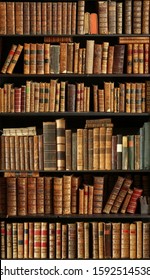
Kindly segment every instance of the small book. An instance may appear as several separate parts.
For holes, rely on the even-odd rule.
[[[23,49],[23,45],[18,44],[17,48],[14,55],[13,56],[13,57],[7,69],[7,73],[10,74],[12,74],[18,60],[20,56]]]

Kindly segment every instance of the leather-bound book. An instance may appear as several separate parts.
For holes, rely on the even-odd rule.
[[[98,1],[98,10],[99,26],[99,34],[108,34],[108,2],[106,1],[100,2],[102,1]]]
[[[62,214],[63,193],[63,183],[62,178],[56,177],[54,177],[53,193],[53,198],[54,214]]]
[[[84,205],[85,203],[84,204],[85,194],[84,196],[85,191],[84,193],[84,188],[79,188],[79,214],[85,214],[84,211]]]
[[[68,42],[67,45],[67,73],[73,73],[73,63],[74,61],[73,62],[74,56],[74,43],[70,42],[72,43]]]
[[[44,165],[43,150],[43,134],[39,135],[38,136],[38,154],[37,152],[38,156],[38,162],[39,170],[43,170],[44,169]]]
[[[116,5],[116,33],[118,34],[122,34],[123,32],[123,3],[119,2],[117,2]]]
[[[8,137],[10,138],[10,168],[11,170],[15,170],[15,137],[13,136]]]
[[[147,43],[145,44],[144,45],[144,73],[147,74],[149,73],[149,44]]]
[[[150,237],[149,239],[150,233],[150,223],[148,222],[143,222],[143,259],[149,259],[150,257]]]
[[[41,11],[41,5],[42,3],[41,2],[37,2],[36,5],[36,34],[38,35],[42,34],[41,29],[42,20]]]
[[[15,91],[15,106],[14,111],[17,112],[21,112],[21,87],[17,88],[16,86]]]
[[[53,212],[53,186],[52,177],[46,177],[48,176],[44,177],[44,214],[52,214]]]
[[[61,81],[60,84],[60,112],[65,112],[65,105],[66,101],[65,103],[66,99],[66,82],[65,81]]]
[[[145,85],[146,99],[146,112],[150,112],[150,85],[149,81],[146,81]]]
[[[71,155],[72,161],[72,170],[77,170],[77,132],[73,131],[72,134],[72,151]]]
[[[60,2],[58,2],[57,17],[57,34],[62,34],[62,20],[63,22],[62,13],[62,3]]]
[[[77,15],[77,3],[73,2],[72,3],[72,9],[71,24],[71,34],[74,35],[75,35],[77,30],[76,29]]]
[[[45,101],[45,83],[41,82],[40,82],[39,97],[39,112],[44,112],[44,107],[45,103],[44,105]],[[31,98],[33,94],[34,96],[34,91],[31,95]]]
[[[16,222],[13,222],[12,225],[12,258],[14,259],[18,259],[18,235],[17,228],[18,226]],[[25,248],[24,249],[25,251]]]
[[[17,179],[17,211],[18,209],[17,214],[23,216],[27,215],[28,211],[27,213],[27,178],[19,177]]]
[[[99,128],[95,128],[97,127],[93,128],[93,168],[91,169],[96,170],[100,169],[99,168],[99,142],[100,144],[99,137]]]
[[[117,168],[118,170],[122,169],[122,134],[117,134]]]
[[[88,188],[88,213],[86,214],[93,214],[94,204],[94,187],[91,185],[89,185]]]
[[[85,12],[84,17],[84,34],[90,34],[90,13],[89,12]]]
[[[136,1],[134,1],[133,4],[133,34],[141,34],[142,30],[142,2],[144,1],[138,0]]]
[[[60,45],[50,45],[50,58],[51,56],[50,63],[50,73],[53,74],[59,74],[60,72]]]
[[[98,34],[98,17],[97,13],[90,13],[90,34]]]
[[[104,100],[105,99],[104,90],[102,89],[98,89],[98,106],[99,110],[97,111],[102,112],[104,112],[105,111]]]
[[[135,135],[128,135],[128,169],[133,170],[135,169]]]
[[[28,43],[24,43],[24,74],[30,74],[30,44]]]
[[[117,168],[117,136],[116,135],[112,135],[112,161],[111,159],[112,163],[112,170],[116,170]]]
[[[28,34],[29,36],[30,32],[30,3],[28,2],[23,2],[23,34]]]
[[[132,196],[131,194],[131,198],[128,205],[127,209],[127,213],[132,213],[132,214],[136,212],[138,198],[139,200],[142,194],[143,190],[143,189],[138,188],[134,188],[133,191]]]
[[[65,119],[57,119],[56,122],[56,144],[57,156],[56,154],[57,160],[57,170],[64,170],[65,168],[65,156],[66,158],[65,153],[66,153],[65,148]]]
[[[83,170],[83,129],[79,129],[78,127],[77,132],[77,170]]]
[[[93,199],[93,213],[96,214],[102,213],[103,204],[103,200],[104,184],[104,176],[94,176],[94,182]]]
[[[99,254],[98,258],[100,259],[103,259],[104,257],[104,223],[102,222],[98,222],[98,248]]]
[[[43,122],[43,140],[44,158],[44,170],[56,170],[56,123],[54,122]]]
[[[48,256],[48,223],[46,222],[41,222],[41,259],[46,259]]]
[[[33,43],[30,43],[30,74],[36,74],[37,71],[36,66],[37,68],[37,44]]]
[[[127,208],[130,202],[131,197],[133,192],[133,190],[129,189],[126,195],[123,203],[121,207],[120,211],[122,214],[126,213]]]
[[[50,251],[48,251],[49,259],[54,259],[56,256],[56,243],[55,245],[56,239],[56,223],[49,223],[49,230],[48,228],[49,234],[49,246],[48,250]]]
[[[135,135],[135,167],[134,165],[135,169],[135,170],[139,170],[140,168],[140,135]]]
[[[6,249],[6,253],[7,259],[12,259],[12,223],[7,223],[6,226],[6,242],[7,246]]]
[[[126,222],[128,223],[121,223],[121,259],[129,259],[130,255],[130,223]]]
[[[44,112],[48,112],[49,110],[50,105],[49,102],[50,104],[49,98],[50,100],[50,83],[47,83],[46,81],[45,86],[45,93],[44,108]],[[59,99],[56,99],[58,104],[58,108],[59,108]],[[60,92],[58,88],[57,92],[60,96]],[[58,109],[56,110],[58,111]]]
[[[136,223],[131,223],[130,226],[130,259],[136,259],[137,257],[137,241],[138,243],[137,238],[137,228]]]
[[[122,136],[122,170],[127,170],[128,168],[128,136],[126,135],[124,136]]]
[[[75,42],[74,45],[74,60],[73,58],[74,62],[74,74],[77,74],[78,72],[78,67],[79,59],[78,61],[79,53],[79,43]]]
[[[7,30],[6,15],[6,2],[0,2],[0,33],[1,35],[5,35],[7,34]]]
[[[67,2],[63,2],[62,5],[62,19],[63,17],[62,26],[62,34],[67,34]]]
[[[93,85],[93,105],[94,109],[93,107],[94,111],[94,112],[98,112],[98,85]]]
[[[85,127],[85,129],[83,129],[83,169],[86,170],[88,169],[88,131]]]
[[[77,259],[84,259],[84,223],[85,222],[77,221],[76,225],[77,239]]]
[[[37,208],[36,203],[37,205],[37,199],[36,184],[36,178],[32,177],[28,177],[27,181],[28,187],[27,195],[28,207],[28,215],[32,215],[37,213]]]
[[[89,193],[88,189],[89,191],[89,186],[85,184],[84,184],[83,188],[84,186],[84,214],[87,214],[88,212],[88,203]]]
[[[109,42],[103,42],[102,47],[102,60],[101,73],[103,74],[107,74],[108,64],[108,54],[109,46]]]
[[[99,135],[100,142],[100,146],[99,161],[99,168],[100,170],[104,170],[105,168],[106,151],[106,127],[100,127],[99,129],[100,137]]]
[[[108,3],[108,30],[109,34],[116,34],[116,2],[114,1],[112,1]]]
[[[6,204],[7,206],[6,201],[6,196],[7,192],[5,191],[7,191],[6,186],[6,179],[2,177],[0,179],[1,190],[0,188],[0,215],[2,216],[7,214],[7,210],[6,207],[7,209]]]
[[[105,169],[107,170],[111,170],[112,168],[112,161],[111,163],[112,155],[112,127],[106,127],[106,136],[105,151]]]
[[[36,35],[36,15],[37,17],[36,10],[36,2],[30,2],[30,34],[32,35]]]
[[[52,34],[52,2],[48,2],[47,5],[47,34]]]
[[[18,241],[18,259],[23,259],[24,255],[24,224],[23,222],[19,222],[17,225]]]
[[[128,178],[125,178],[125,179],[117,196],[114,201],[113,205],[111,209],[111,213],[118,213],[119,210],[122,204],[124,199],[125,199],[127,193],[132,183],[132,180]]]
[[[131,111],[131,83],[126,83],[126,87],[125,91],[126,97],[126,106],[125,107],[127,108],[125,109],[127,113],[130,113]]]
[[[11,48],[5,61],[3,67],[2,65],[1,73],[5,74],[7,71],[9,65],[14,55],[17,48],[17,45],[13,44],[11,47]]]
[[[103,210],[103,212],[109,214],[111,210],[115,200],[118,194],[125,179],[126,178],[121,177],[123,176],[118,176],[118,178],[109,196],[107,201],[106,202],[105,206]]]
[[[138,72],[140,74],[144,74],[144,45],[145,44],[141,43],[139,44],[138,45],[138,57],[139,61],[138,66],[139,67]]]
[[[70,112],[75,112],[75,111],[76,107],[75,109],[76,94],[76,86],[77,85],[68,83],[67,88],[67,111]]]
[[[139,74],[139,44],[138,43],[134,43],[133,46],[133,74]]]
[[[98,236],[98,222],[91,222],[92,230],[92,259],[98,259],[99,255],[99,251]]]
[[[68,223],[68,259],[76,259],[77,255],[77,246],[76,248],[77,242],[77,232],[76,223]]]
[[[114,57],[113,70],[113,74],[123,74],[124,64],[124,59],[125,49],[125,45],[115,45],[114,50]]]
[[[89,232],[89,222],[84,222],[84,226],[83,224],[84,230],[83,228],[84,232],[84,259],[89,259],[89,249],[90,245]]]
[[[145,100],[144,100],[145,98],[145,83],[143,88],[143,83],[136,83],[136,112],[138,113],[142,113],[144,111],[145,113],[145,104],[144,106]]]
[[[66,170],[71,170],[72,168],[72,159],[71,155],[72,151],[72,133],[71,129],[66,129],[65,132],[65,139],[66,155],[66,160],[65,158],[66,166]]]
[[[0,253],[1,259],[5,259],[7,255],[6,252],[6,233],[7,235],[6,230],[6,226],[5,221],[1,221],[0,224],[0,234],[1,232],[0,237],[1,244],[0,242],[1,246],[1,250]]]
[[[113,222],[112,225],[112,258],[115,259],[120,259],[121,253],[121,223],[119,222]]]
[[[149,0],[144,0],[142,3],[141,18],[141,24],[142,32],[140,33],[145,34],[149,34],[149,26],[150,20],[149,16],[150,10],[150,4]]]
[[[33,259],[34,257],[34,222],[29,222],[29,259]]]
[[[34,259],[40,259],[41,257],[41,222],[34,222]]]
[[[24,226],[23,230],[24,232],[23,233],[24,237],[23,235],[24,245],[24,254],[23,258],[25,259],[29,259],[29,223],[28,222],[24,222]]]
[[[71,188],[72,176],[70,175],[64,175],[63,178],[63,184],[62,199],[62,213],[65,214],[71,214]]]
[[[44,177],[38,177],[37,180],[36,192],[37,200],[36,198],[37,202],[37,214],[44,214],[45,210],[44,212],[44,200],[45,196],[44,191]]]
[[[7,73],[10,74],[12,74],[18,60],[20,56],[23,49],[23,46],[19,44],[18,44],[17,48],[13,57],[7,69]]]
[[[56,96],[57,84],[57,80],[51,79],[50,84],[50,89],[49,104],[49,110],[50,112],[54,112],[56,107]],[[60,89],[61,91],[61,88]]]
[[[36,74],[44,74],[44,43],[37,43],[36,46]]]
[[[77,34],[84,34],[84,21],[85,5],[85,1],[80,0],[78,3],[78,7],[77,20]]]
[[[50,44],[46,43],[44,45],[44,72],[45,74],[49,74],[50,72]]]
[[[68,240],[66,239],[68,239],[67,224],[62,224],[62,259],[67,259],[67,244]]]
[[[34,166],[33,166],[35,171],[39,170],[39,156],[38,151],[39,151],[38,147],[39,143],[38,135],[34,135],[33,138],[33,154],[34,162]]]
[[[16,3],[14,2],[7,2],[6,5],[6,33],[8,34],[12,34],[12,35],[16,33],[16,17],[17,15],[15,13]]]
[[[10,216],[16,216],[17,214],[17,187],[16,178],[8,178],[6,179],[7,189],[7,215]]]
[[[125,7],[124,5],[125,10],[125,14],[124,27],[125,34],[132,34],[132,0],[126,0],[125,3]]]
[[[35,82],[34,87],[34,110],[35,112],[39,112],[39,98],[40,84],[37,82]]]
[[[60,73],[67,73],[67,45],[69,45],[65,42],[61,42],[60,45]]]
[[[31,136],[28,138],[29,146],[29,170],[34,170],[34,147],[33,136]]]
[[[23,35],[23,2],[16,2],[15,5],[15,34]]]
[[[104,258],[106,259],[110,259],[112,256],[112,246],[111,248],[112,240],[112,224],[110,223],[104,223]]]
[[[57,15],[58,3],[52,3],[52,34],[57,34]]]
[[[114,46],[109,46],[108,51],[108,59],[107,72],[108,74],[112,74],[113,73],[113,69],[114,57]]]
[[[74,214],[78,213],[78,193],[80,192],[78,192],[80,184],[80,182],[81,178],[79,176],[77,177],[73,175],[72,177],[71,188],[71,213]]]
[[[137,259],[142,259],[143,255],[143,225],[142,221],[136,221],[137,235],[137,241],[138,239],[137,246]]]
[[[94,47],[94,55],[93,70],[93,74],[101,74],[101,70],[102,56],[102,44],[95,44]]]
[[[44,34],[42,35],[47,34],[47,3],[41,3],[41,33]]]
[[[129,74],[133,73],[133,69],[132,71],[133,65],[133,44],[129,43],[127,45],[127,74]]]
[[[70,35],[71,33],[71,26],[72,12],[72,2],[68,2],[67,5],[67,34]]]

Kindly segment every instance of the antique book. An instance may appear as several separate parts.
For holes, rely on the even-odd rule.
[[[61,258],[62,250],[62,246],[61,242],[62,244],[61,238],[62,240],[62,229],[61,224],[60,222],[56,222],[56,259],[60,259]]]
[[[54,177],[53,193],[53,204],[54,214],[62,214],[63,197],[63,179],[58,177]]]
[[[62,254],[62,259],[67,259],[67,240],[68,242],[67,237],[67,224],[62,224],[62,250],[61,248]]]
[[[120,170],[122,169],[122,134],[117,134],[117,169]]]
[[[143,255],[143,228],[142,221],[136,221],[137,235],[137,241],[138,239],[137,246],[137,259],[141,259]]]
[[[124,6],[125,10],[125,19],[124,24],[125,34],[132,34],[132,0],[126,0],[125,3],[125,8]]]
[[[99,27],[99,34],[108,34],[108,2],[106,1],[100,2],[102,1],[98,1],[98,11]]]
[[[36,2],[31,2],[30,5],[30,34],[32,35],[36,35],[36,15],[37,17],[36,10]]]
[[[93,74],[101,74],[101,70],[102,56],[102,44],[95,44],[94,47],[94,55],[93,70]]]
[[[127,221],[127,223],[121,223],[121,259],[128,259],[130,256],[130,225]]]
[[[128,205],[127,209],[127,213],[132,213],[132,214],[136,212],[137,204],[137,203],[141,196],[143,191],[143,189],[137,188],[134,187],[133,192],[131,196],[131,198]]]
[[[89,222],[84,222],[84,226],[83,224],[84,230],[83,228],[84,232],[84,241],[83,239],[84,243],[84,259],[89,259],[89,248],[90,246],[89,241],[90,243],[89,236]]]
[[[7,223],[6,226],[6,237],[7,247],[6,251],[7,259],[11,259],[12,257],[12,225],[11,223]]]
[[[6,35],[7,31],[6,15],[6,2],[2,1],[4,2],[0,2],[0,34],[2,35]]]
[[[140,0],[136,0],[138,1],[134,1],[133,4],[133,34],[141,34],[142,28],[142,1]]]
[[[76,223],[77,230],[76,228],[77,236],[77,259],[84,259],[84,222],[78,221]]]
[[[108,54],[109,46],[109,42],[103,42],[102,45],[102,60],[101,73],[103,74],[107,74],[108,64]]]
[[[93,40],[87,40],[86,43],[86,74],[91,74],[93,73],[93,69],[94,55],[94,47],[95,41]]]
[[[122,165],[122,170],[127,170],[128,168],[128,139],[127,135],[123,135],[122,138],[122,162],[121,167]]]
[[[24,224],[25,223],[21,222],[17,224],[17,231],[18,235],[17,233],[18,239],[18,259],[22,259],[24,256],[24,243],[23,245],[24,238]]]
[[[120,259],[121,253],[121,223],[119,222],[113,222],[112,225],[112,258],[115,259]]]
[[[112,231],[112,224],[108,222],[106,223],[104,223],[104,258],[106,259],[110,259],[112,255],[111,239]]]
[[[13,222],[12,225],[12,257],[13,259],[17,259],[18,257],[18,235],[17,228],[18,226],[16,222]],[[25,252],[25,248],[24,246],[24,250]]]
[[[81,179],[80,176],[74,176],[73,174],[71,184],[71,213],[74,214],[78,213],[78,200],[79,188],[81,181],[80,183]]]
[[[120,211],[122,214],[126,213],[128,205],[129,205],[130,200],[133,193],[133,190],[129,189],[126,195],[122,205]]]
[[[49,223],[49,230],[48,228],[49,236],[49,244],[48,253],[49,259],[54,259],[56,256],[56,248],[55,244],[56,240],[56,223]]]
[[[77,170],[83,170],[83,129],[78,128],[77,131]]]
[[[77,33],[80,34],[84,34],[84,21],[85,5],[85,1],[80,0],[78,3],[78,7],[77,22]]]
[[[41,2],[37,2],[36,5],[36,32],[37,36],[39,34],[41,34],[41,27],[42,21],[41,12],[42,14],[41,5],[42,3]]]
[[[23,35],[23,2],[16,2],[15,5],[15,34]]]
[[[47,222],[41,222],[41,241],[40,239],[41,243],[41,259],[46,259],[48,256],[48,245],[47,247],[48,243],[48,226]]]
[[[133,44],[132,43],[128,43],[127,46],[127,74],[129,74],[133,73]]]
[[[98,17],[97,13],[90,13],[90,32],[88,33],[93,34],[98,34]]]
[[[65,42],[60,42],[60,73],[67,73],[67,48],[68,44]]]
[[[27,197],[28,213],[30,215],[32,215],[37,213],[37,205],[36,207],[37,201],[36,185],[36,178],[32,177],[28,177],[27,182],[28,187],[27,190]]]
[[[34,222],[34,230],[33,228],[34,232],[34,245],[33,243],[34,247],[34,259],[40,259],[41,257],[41,222]]]
[[[50,45],[50,73],[53,74],[59,74],[60,72],[60,45]]]
[[[150,243],[149,237],[150,233],[150,223],[148,222],[143,222],[143,237],[142,235],[143,239],[143,258],[145,259],[149,259],[150,255],[149,243]]]
[[[72,168],[72,159],[71,155],[72,151],[72,133],[71,129],[66,129],[65,132],[65,143],[66,151],[65,155],[66,154],[65,158],[66,166],[66,170],[71,170]]]
[[[113,74],[123,74],[124,64],[124,59],[125,49],[125,45],[115,45],[114,50],[114,57],[113,70]]]
[[[28,34],[29,36],[30,32],[30,3],[28,2],[24,2],[23,5],[23,34]]]
[[[123,32],[123,3],[121,2],[117,2],[116,5],[116,21],[117,19],[116,26],[116,33],[118,34],[122,34]]]
[[[36,180],[36,192],[37,208],[37,214],[43,214],[45,213],[44,204],[45,195],[44,192],[44,177],[38,177]]]
[[[63,185],[62,200],[62,210],[63,214],[71,214],[71,197],[72,181],[72,176],[70,175],[64,175],[63,178]]]
[[[16,32],[15,33],[16,22],[15,20],[17,15],[15,15],[16,3],[12,2],[12,3],[7,2],[6,7],[6,33],[9,34],[15,34]]]
[[[12,60],[11,60],[6,72],[9,74],[12,74],[18,60],[20,56],[23,49],[23,45],[18,44],[17,48],[14,55],[13,56]]]
[[[137,228],[136,223],[131,223],[130,226],[130,259],[136,259],[137,255]]]
[[[47,3],[41,3],[41,33],[43,34],[47,34]],[[37,34],[37,31],[36,32]]]
[[[112,132],[112,127],[106,127],[106,135],[105,150],[105,168],[103,169],[110,170],[112,169],[112,161],[111,163],[112,155],[112,134],[113,130]]]
[[[53,190],[52,177],[48,176],[47,175],[44,179],[44,213],[47,214],[52,214],[53,212]]]
[[[77,243],[77,236],[76,223],[69,223],[67,224],[68,228],[68,259],[75,259],[77,256],[77,251],[76,247]]]
[[[56,145],[56,123],[54,122],[43,122],[43,138],[44,156],[44,170],[56,170],[56,162],[57,164],[56,157],[56,150],[57,152]]]
[[[36,74],[37,71],[36,67],[37,69],[37,44],[35,43],[30,43],[30,74]]]
[[[24,245],[24,257],[23,255],[24,259],[28,259],[29,257],[29,223],[28,222],[24,222],[23,233],[24,237],[23,235]]]
[[[37,43],[36,46],[36,74],[44,74],[44,44],[42,43]]]
[[[12,60],[14,55],[17,48],[17,45],[13,44],[11,47],[11,48],[5,61],[3,67],[2,65],[1,73],[5,74],[6,73],[10,63]]]
[[[17,214],[21,216],[24,216],[28,214],[27,203],[28,205],[27,198],[27,178],[25,178],[19,177],[21,178],[17,178],[17,210],[18,208]]]
[[[149,25],[150,19],[149,15],[150,11],[150,5],[149,0],[144,0],[142,4],[143,6],[142,5],[141,15],[142,13],[141,18],[142,18],[141,21],[142,34],[149,34]]]
[[[117,13],[116,8],[116,2],[114,1],[112,1],[108,3],[108,33],[111,34],[116,34],[116,11]]]
[[[29,222],[29,259],[33,259],[34,257],[34,222]]]
[[[96,222],[91,222],[92,228],[92,259],[98,259],[99,255],[99,247],[98,240],[99,242],[98,229],[98,222],[94,221]]]
[[[17,214],[17,187],[16,178],[8,178],[6,179],[7,191],[7,215],[10,216],[16,216]]]
[[[57,119],[56,122],[56,149],[57,153],[56,151],[57,165],[57,170],[64,170],[65,168],[65,119]]]
[[[93,213],[96,214],[98,213],[102,213],[103,205],[103,200],[104,184],[104,176],[94,176],[94,182],[93,199]]]

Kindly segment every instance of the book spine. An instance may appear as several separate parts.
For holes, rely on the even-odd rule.
[[[20,56],[23,49],[23,46],[19,44],[17,47],[17,48],[13,57],[7,69],[7,73],[10,74],[12,74],[18,60]]]
[[[12,60],[14,55],[17,48],[17,45],[13,44],[11,47],[11,48],[5,61],[3,67],[2,65],[1,73],[5,74],[6,73],[10,63]]]

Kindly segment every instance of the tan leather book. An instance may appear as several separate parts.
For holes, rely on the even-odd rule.
[[[99,148],[100,141],[99,138],[99,128],[93,128],[93,168],[91,169],[96,170],[100,169],[99,168],[99,151],[100,153]]]
[[[16,14],[16,8],[17,4],[14,2],[7,2],[6,5],[6,33],[9,34],[16,34],[16,30],[15,30],[17,26],[17,24],[16,20],[18,16]],[[4,14],[3,15],[4,17]]]
[[[103,204],[103,200],[104,184],[104,176],[94,176],[94,182],[93,199],[93,212],[94,214],[98,214],[102,213]]]
[[[44,178],[44,213],[47,214],[52,214],[53,212],[53,188],[52,177],[46,176]]]
[[[84,34],[84,21],[85,5],[85,1],[80,0],[78,3],[78,7],[77,20],[77,34]]]
[[[62,5],[62,16],[63,20],[62,25],[62,34],[67,34],[67,2],[63,2]]]
[[[145,43],[144,46],[144,73],[147,74],[149,73],[149,43]]]
[[[41,2],[37,2],[36,5],[36,34],[38,35],[42,34],[41,31],[42,18],[41,17],[41,5],[42,3]]]
[[[36,57],[37,55],[37,44],[33,43],[30,43],[30,74],[36,74],[37,59]]]
[[[34,245],[33,243],[34,247],[34,259],[40,259],[41,257],[41,222],[34,222]]]
[[[7,252],[6,250],[7,259],[12,259],[12,223],[7,223],[6,226],[6,244],[7,248],[6,246],[7,250],[6,248]]]
[[[49,223],[49,242],[48,253],[49,259],[54,259],[56,256],[56,244],[55,246],[56,238],[56,224],[54,223]]]
[[[117,15],[116,7],[117,3],[114,1],[110,2],[108,4],[108,30],[109,34],[116,34],[116,13]]]
[[[74,56],[74,43],[69,43],[71,42],[67,43],[67,73],[73,73],[73,66],[74,60],[73,62]]]
[[[137,259],[141,259],[143,256],[143,228],[142,221],[136,221],[137,233],[137,241],[138,239],[137,245],[137,249],[136,247],[137,251]]]
[[[15,34],[23,35],[23,2],[16,2],[15,5]]]
[[[47,34],[52,34],[52,2],[48,2],[47,5]],[[45,42],[45,38],[49,38],[47,37],[44,38],[44,42]]]
[[[87,40],[86,43],[86,71],[85,69],[87,75],[88,74],[93,74],[93,70],[94,56],[94,47],[95,41],[93,40]]]
[[[114,223],[113,221],[112,226],[112,258],[115,259],[120,259],[121,253],[121,224],[120,222],[116,222]]]
[[[14,55],[17,48],[17,45],[13,44],[12,44],[11,48],[5,61],[3,67],[2,65],[1,73],[5,74],[7,71],[9,65]]]
[[[41,222],[41,259],[46,259],[48,256],[48,223],[46,222]]]
[[[37,202],[36,187],[36,178],[28,177],[27,181],[28,187],[27,195],[28,209],[28,215],[32,215],[37,213],[37,205],[36,207]]]
[[[90,245],[89,232],[89,222],[84,222],[84,226],[83,224],[84,230],[83,228],[84,232],[84,259],[89,259],[89,249]]]
[[[50,72],[50,44],[46,43],[44,45],[44,72],[45,74],[49,74]]]
[[[121,2],[117,2],[116,5],[116,33],[118,34],[122,34],[123,32],[123,3]]]
[[[80,182],[81,179],[80,176],[76,176],[74,175],[72,176],[71,187],[71,213],[74,214],[78,213],[78,197]]]
[[[77,131],[77,170],[83,170],[83,129],[78,128]]]
[[[23,5],[23,34],[28,34],[29,36],[30,32],[30,3],[28,2],[24,2]]]
[[[142,13],[141,17],[142,19],[141,23],[142,27],[142,34],[149,34],[149,24],[150,20],[149,16],[150,10],[150,1],[148,0],[144,0],[142,3],[142,9],[141,13]]]
[[[102,222],[98,222],[98,249],[99,253],[98,257],[99,259],[103,259],[104,257],[104,223]]]
[[[106,1],[102,1],[104,2],[99,1],[98,4],[98,10],[99,26],[99,34],[108,34],[108,2]]]
[[[53,204],[54,214],[62,214],[63,197],[63,183],[62,178],[56,177],[54,177],[53,193]]]
[[[18,259],[22,259],[24,256],[24,248],[23,244],[24,246],[23,242],[24,238],[23,240],[24,236],[24,223],[22,222],[20,222],[17,224],[18,228],[17,226],[18,244]]]
[[[44,74],[44,43],[37,43],[36,46],[36,74]]]
[[[67,48],[68,44],[64,42],[61,42],[60,45],[60,73],[67,73]]]
[[[99,243],[98,230],[98,222],[91,222],[92,230],[92,259],[98,259],[99,255],[99,245],[98,241]]]
[[[121,223],[121,259],[129,259],[130,255],[130,223]]]
[[[23,230],[24,232],[23,233],[24,237],[23,235],[24,245],[24,254],[23,258],[25,259],[29,259],[29,223],[28,222],[24,222],[24,226]]]
[[[18,259],[18,239],[17,228],[17,224],[18,223],[14,222],[12,224],[12,258],[14,259]],[[26,249],[24,246],[24,251],[25,253],[25,249]]]
[[[44,177],[38,177],[37,180],[36,185],[36,189],[37,205],[37,214],[43,214],[45,213],[44,204],[45,195],[44,192]]]
[[[63,20],[62,13],[62,3],[60,2],[58,2],[57,17],[57,34],[62,34],[62,24]]]
[[[67,5],[67,33],[68,35],[71,34],[71,29],[72,15],[72,2],[68,2]]]
[[[57,34],[57,15],[58,3],[52,3],[52,34]]]
[[[2,35],[6,35],[7,33],[7,28],[6,15],[6,11],[7,5],[6,7],[6,2],[2,1],[4,2],[0,2],[0,34]]]
[[[27,178],[24,178],[20,177],[18,178],[17,179],[17,211],[18,209],[17,214],[21,216],[24,216],[28,214],[27,203],[28,203],[27,200]]]
[[[133,6],[133,34],[141,34],[142,30],[142,2],[144,1],[139,0],[138,1],[134,1]]]
[[[95,44],[94,47],[94,55],[93,70],[93,74],[101,74],[101,70],[102,58],[102,44]]]
[[[34,222],[29,222],[29,259],[33,259],[34,257]]]
[[[107,74],[108,64],[108,54],[109,46],[109,42],[103,42],[102,45],[102,62],[101,73],[103,74]]]
[[[16,178],[8,178],[6,179],[7,189],[7,215],[10,216],[16,216],[17,214],[17,187]]]
[[[131,223],[130,226],[130,259],[136,259],[137,257],[137,227],[136,223]]]
[[[47,3],[41,3],[41,33],[44,34],[42,35],[47,34]]]
[[[31,2],[30,5],[30,34],[32,35],[36,35],[36,2]]]
[[[57,119],[56,122],[56,145],[57,155],[56,153],[57,159],[57,170],[64,170],[66,166],[65,159],[66,155],[65,146],[65,128],[66,124],[65,119]]]
[[[43,122],[43,139],[44,157],[44,170],[56,170],[56,123],[54,122]]]
[[[79,188],[79,214],[84,214],[84,198],[85,200],[84,192],[84,188]]]
[[[76,259],[77,257],[77,234],[76,223],[69,223],[67,224],[68,226],[68,259]]]
[[[124,25],[125,34],[132,34],[132,0],[126,0],[125,3],[125,8],[124,6],[125,10],[125,14]]]
[[[7,69],[7,73],[10,74],[12,74],[18,60],[20,56],[23,49],[23,45],[18,44],[17,48],[13,57]]]
[[[1,239],[0,237],[1,243],[1,252],[0,250],[1,259],[6,259],[7,256],[6,251],[6,233],[5,228],[6,224],[5,221],[1,221],[0,223],[1,233]]]
[[[138,69],[139,74],[144,74],[144,44],[142,43],[141,42],[138,46],[138,55],[139,63],[138,67],[139,65],[139,71]]]
[[[77,230],[76,228],[77,234],[77,259],[84,259],[84,249],[85,251],[84,244],[84,222],[78,222],[78,220],[76,224]]]
[[[63,185],[62,200],[62,211],[64,215],[67,214],[71,214],[71,189],[72,175],[63,175]]]
[[[72,2],[72,6],[71,17],[71,34],[74,35],[76,34],[77,30],[76,29],[77,15],[77,3],[76,2]]]
[[[62,259],[67,259],[67,242],[68,244],[67,235],[67,224],[62,224]]]

